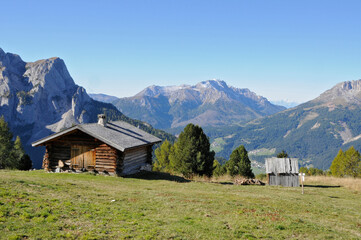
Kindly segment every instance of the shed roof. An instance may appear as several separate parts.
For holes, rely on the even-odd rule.
[[[123,121],[115,121],[113,122],[108,122],[105,127],[97,123],[85,124],[80,124],[56,133],[32,143],[33,148],[34,147],[43,145],[48,142],[56,139],[60,137],[71,133],[77,130],[81,131],[121,151],[132,148],[140,146],[154,144],[162,141],[158,138],[134,126]]]
[[[265,161],[266,168],[266,172],[267,174],[272,173],[276,174],[285,173],[299,173],[298,159],[284,158],[277,158],[273,157],[275,158],[267,158]]]

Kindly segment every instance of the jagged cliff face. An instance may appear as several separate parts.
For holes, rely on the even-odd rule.
[[[26,63],[18,55],[10,53],[5,53],[0,47],[0,115],[4,116],[14,134],[20,136],[27,151],[31,156],[36,167],[41,167],[42,150],[35,149],[30,147],[31,142],[35,141],[52,133],[71,126],[74,124],[92,122],[96,121],[96,115],[106,108],[112,108],[119,115],[123,115],[109,104],[102,103],[95,101],[88,96],[85,89],[75,84],[67,69],[63,60],[59,58],[53,58]]]
[[[80,122],[86,122],[90,120],[87,111],[93,101],[87,94],[85,89],[76,85],[68,72],[63,60],[59,58],[53,58],[27,63],[23,61],[18,55],[7,53],[0,49],[0,114],[4,116],[13,130],[22,129],[26,131],[22,133],[24,139],[30,142],[53,132]],[[24,129],[25,125],[29,128]]]
[[[216,80],[207,80],[199,83],[193,86],[186,85],[165,87],[155,86],[151,86],[145,89],[133,97],[117,99],[113,103],[118,109],[129,116],[149,122],[155,126],[163,129],[179,127],[183,127],[189,123],[193,123],[202,126],[218,126],[244,122],[281,111],[286,108],[271,104],[266,98],[259,96],[247,89],[240,89],[228,86],[224,81]]]

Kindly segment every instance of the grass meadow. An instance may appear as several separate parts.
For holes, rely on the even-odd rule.
[[[141,176],[124,178],[86,174],[48,173],[41,171],[22,172],[18,171],[0,171],[0,239],[7,239],[361,239],[361,179],[337,179],[325,177],[313,178],[306,178],[305,194],[301,195],[301,188],[290,188],[275,186],[243,186],[230,184],[229,179],[215,179],[211,182],[200,179],[193,181],[188,181],[180,177],[157,173],[150,173]]]

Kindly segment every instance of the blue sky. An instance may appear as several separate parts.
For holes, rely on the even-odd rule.
[[[220,0],[144,1],[131,0],[127,1],[24,1],[1,1],[0,18],[1,29],[0,46],[5,52],[17,53],[26,61],[34,61],[55,56],[63,58],[70,73],[77,84],[85,87],[89,93],[103,93],[120,97],[131,96],[150,85],[166,85],[195,84],[206,79],[222,79],[230,85],[241,88],[247,88],[271,100],[285,100],[303,102],[312,99],[339,82],[361,79],[361,1],[306,0],[298,1],[259,0],[237,1]]]

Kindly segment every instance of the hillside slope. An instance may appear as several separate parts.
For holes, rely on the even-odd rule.
[[[154,129],[149,125],[129,118],[124,115],[111,104],[96,101],[90,98],[84,88],[75,84],[67,69],[63,60],[59,58],[53,58],[41,60],[34,62],[24,62],[18,55],[10,53],[5,53],[0,47],[0,115],[4,116],[15,136],[20,136],[26,150],[31,156],[35,167],[41,167],[43,149],[39,148],[33,148],[29,145],[34,141],[65,128],[69,127],[75,124],[93,122],[97,122],[97,114],[102,113],[106,113],[112,120],[121,119],[129,122],[164,139],[165,137],[173,138],[173,136]]]
[[[271,104],[266,98],[259,96],[247,89],[240,89],[229,86],[223,81],[217,80],[208,80],[192,86],[187,85],[163,87],[154,85],[149,87],[132,97],[118,99],[112,103],[121,111],[128,116],[148,122],[158,128],[164,129],[184,127],[189,123],[197,124],[201,126],[218,126],[242,123],[278,112],[285,109],[284,107]]]
[[[300,158],[304,164],[312,164],[316,167],[327,169],[340,148],[347,149],[352,145],[361,150],[361,80],[356,81],[349,81],[340,83],[313,100],[295,107],[270,116],[255,120],[249,123],[244,126],[233,129],[232,133],[227,133],[228,137],[224,139],[225,143],[222,150],[218,155],[228,157],[232,150],[240,144],[244,144],[248,150],[252,150],[264,148],[270,149],[275,148],[279,151],[286,150],[290,156]]]

